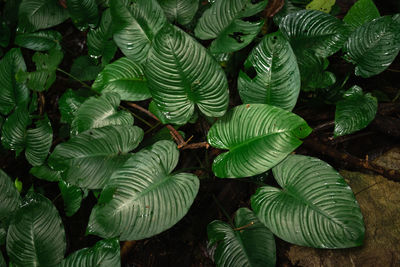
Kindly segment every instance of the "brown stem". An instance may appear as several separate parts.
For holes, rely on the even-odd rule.
[[[136,241],[126,241],[122,243],[122,246],[120,252],[120,256],[121,258],[125,258],[127,254],[128,254],[136,243]]]
[[[184,147],[181,147],[182,150],[189,149],[193,149],[204,148],[208,149],[210,147],[209,143],[205,142],[200,142],[198,143],[189,144],[182,146]]]
[[[252,220],[251,222],[243,226],[236,228],[232,229],[235,231],[239,231],[249,227],[255,224],[254,223]]]

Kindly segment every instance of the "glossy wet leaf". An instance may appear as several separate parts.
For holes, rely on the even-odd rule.
[[[49,151],[51,147],[53,138],[53,132],[52,127],[49,120],[46,115],[44,119],[40,120],[35,123],[35,128],[27,130],[25,156],[29,163],[33,166],[39,166],[43,164],[49,154]]]
[[[208,245],[217,245],[214,255],[214,260],[217,266],[247,266],[251,267],[260,266],[275,266],[276,258],[276,252],[274,236],[269,229],[262,224],[252,211],[246,208],[241,208],[236,212],[234,229],[228,224],[218,220],[211,222],[207,227],[208,237],[210,244]]]
[[[71,71],[70,71],[72,75],[82,81],[91,81],[95,80],[98,74],[102,71],[103,67],[99,65],[96,65],[96,60],[93,59],[86,55],[78,57],[73,61],[73,63],[71,67]]]
[[[238,178],[260,174],[272,168],[298,147],[302,142],[300,139],[304,138],[310,134],[311,129],[303,119],[296,115],[283,109],[265,104],[247,104],[238,106],[232,109],[222,118],[217,121],[211,128],[208,133],[208,143],[212,146],[221,149],[230,150],[217,156],[214,160],[213,167],[213,171],[216,176],[222,178]]]
[[[83,193],[82,189],[76,186],[70,184],[64,181],[60,181],[58,184],[60,189],[64,204],[64,209],[66,216],[70,217],[71,216],[75,214],[79,209],[81,205],[81,203],[83,199]]]
[[[41,92],[49,89],[56,79],[56,71],[58,66],[61,62],[63,58],[63,52],[55,48],[54,48],[47,53],[36,52],[33,56],[32,59],[36,66],[36,71],[30,72],[21,71],[17,73],[16,77],[17,81],[21,83],[25,83],[28,88],[35,91]]]
[[[206,49],[186,33],[175,27],[171,26],[167,26],[156,36],[147,62],[145,68],[145,74],[148,81],[148,85],[154,101],[160,110],[166,116],[170,123],[177,124],[185,124],[193,114],[196,107],[205,115],[211,117],[219,117],[225,114],[228,104],[228,89],[227,80],[222,69],[208,53]]]
[[[400,49],[400,29],[399,24],[394,21],[391,17],[386,16],[371,21],[356,29],[350,36],[344,47],[345,57],[346,60],[356,65],[355,70],[355,74],[364,78],[367,78],[378,74],[384,71],[394,60],[398,54]]]
[[[109,125],[124,125],[128,126],[133,125],[134,120],[131,114],[125,111],[118,111],[117,109],[120,103],[120,98],[118,94],[113,93],[109,93],[103,95],[99,97],[92,97],[88,99],[83,103],[80,106],[76,113],[71,125],[71,131],[74,135],[85,131],[89,129],[98,128],[103,127]]]
[[[120,240],[137,240],[150,237],[168,229],[178,222],[187,212],[194,200],[199,188],[199,180],[194,174],[186,173],[170,174],[178,162],[179,152],[174,141],[159,141],[149,148],[142,150],[126,161],[124,165],[114,172],[106,187],[102,191],[99,202],[92,210],[90,217],[87,231],[105,238],[118,236]]]
[[[295,106],[300,90],[301,81],[298,67],[296,57],[287,40],[279,33],[274,33],[265,36],[259,44],[254,48],[244,64],[245,72],[240,71],[238,81],[238,90],[243,103],[262,103],[277,106],[290,111]],[[256,76],[253,78],[246,74],[246,70],[255,70]]]
[[[89,27],[94,27],[97,25],[99,18],[99,12],[96,0],[66,0],[66,4],[72,21],[77,28],[82,31],[87,29]]]
[[[332,9],[332,8],[335,4],[336,0],[314,0],[307,4],[306,9],[311,10],[316,10],[321,11],[326,13],[330,13]]]
[[[364,94],[361,88],[357,86],[354,86],[345,92],[343,100],[337,102],[336,106],[335,119],[335,124],[334,135],[335,137],[353,133],[364,128],[374,119],[377,112],[378,102],[376,98],[369,93]]]
[[[143,137],[143,132],[139,127],[128,125],[122,125],[120,126],[108,126],[89,130],[72,137],[69,141],[60,144],[55,148],[48,161],[50,167],[57,171],[63,171],[62,175],[65,181],[69,183],[83,188],[94,189],[99,189],[103,187],[113,172],[123,164],[129,156],[127,153],[135,149]]]
[[[61,173],[60,171],[56,171],[52,169],[47,165],[40,165],[42,166],[37,166],[33,167],[30,169],[30,173],[34,176],[39,179],[45,180],[50,182],[61,181],[62,178]]]
[[[16,35],[15,39],[15,43],[19,46],[37,51],[46,51],[51,49],[55,47],[60,47],[60,43],[62,36],[58,31],[50,30],[45,31],[40,31],[32,33],[21,33]]]
[[[106,267],[116,266],[115,267],[121,266],[120,259],[120,245],[118,239],[114,238],[115,239],[102,240],[98,242],[92,247],[88,248],[84,248],[75,252],[71,254],[65,259],[61,262],[61,267],[87,267],[89,266]]]
[[[2,132],[1,139],[3,147],[11,150],[15,150],[17,155],[24,149],[26,141],[26,133],[28,125],[30,125],[31,121],[30,115],[28,113],[27,109],[22,107],[17,107],[13,113],[7,118],[2,128]]]
[[[66,9],[61,6],[58,1],[50,0],[22,0],[19,9],[18,17],[19,19],[18,26],[20,30],[24,30],[28,32],[33,32],[37,30],[50,28],[59,24],[68,19],[69,15]]]
[[[319,57],[318,57],[307,51],[303,51],[304,54],[297,56],[300,72],[302,83],[302,91],[314,91],[317,89],[323,89],[333,85],[336,81],[336,76],[332,72],[326,71],[329,65],[329,60]]]
[[[139,0],[135,2],[124,0],[109,0],[110,8],[113,24],[114,41],[124,54],[126,56],[137,62],[142,62],[146,59],[153,42],[154,38],[158,32],[167,22],[163,11],[156,0]]]
[[[7,266],[3,256],[3,254],[4,253],[0,252],[0,266]]]
[[[129,101],[139,101],[147,99],[151,97],[144,74],[143,66],[140,64],[126,57],[123,57],[106,66],[102,72],[100,72],[92,86],[93,90],[103,93],[111,92],[118,93],[122,100]]]
[[[91,57],[96,58],[102,57],[103,64],[106,64],[113,58],[116,51],[117,47],[115,43],[112,38],[112,20],[111,16],[110,9],[106,9],[103,13],[98,27],[94,29],[90,29],[87,35],[87,39],[88,53]]]
[[[90,91],[85,89],[77,90],[68,89],[60,98],[58,102],[59,110],[61,114],[61,122],[71,124],[73,120],[75,117],[77,111],[82,104],[88,98],[92,95]]]
[[[6,115],[10,113],[16,105],[27,104],[29,97],[29,91],[24,84],[20,84],[16,82],[15,77],[16,73],[20,71],[26,71],[26,66],[20,50],[19,48],[12,48],[0,61],[0,114]]]
[[[274,177],[282,189],[269,186],[260,187],[251,199],[252,208],[259,219],[278,237],[288,242],[302,246],[309,246],[319,248],[348,248],[362,245],[365,231],[361,211],[351,189],[339,173],[326,163],[316,158],[299,155],[290,155],[273,169]]]
[[[373,1],[374,0],[358,0],[349,10],[343,20],[345,22],[349,25],[354,29],[356,29],[360,27],[365,23],[373,20],[380,17],[380,14],[378,10]]]
[[[28,267],[43,266],[56,266],[63,260],[66,249],[66,245],[65,234],[63,224],[57,210],[52,203],[52,202],[42,195],[31,192],[24,199],[21,205],[9,227],[7,237],[7,252],[14,266]]]
[[[20,202],[20,195],[11,178],[1,169],[0,170],[0,224],[0,228],[5,225],[12,213],[17,210]]]
[[[199,4],[199,0],[157,0],[160,5],[169,21],[178,23],[182,25],[188,24],[193,18],[197,11]]]
[[[205,11],[199,20],[194,31],[197,38],[204,40],[215,39],[211,44],[210,49],[212,53],[220,53],[236,51],[248,45],[257,35],[264,23],[264,21],[260,20],[253,22],[244,20],[248,17],[251,17],[264,9],[268,1],[262,1],[253,4],[253,1],[249,0],[227,0],[225,1],[216,1],[210,8]]]

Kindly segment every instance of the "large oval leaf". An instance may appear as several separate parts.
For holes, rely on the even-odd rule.
[[[210,49],[213,53],[223,53],[236,51],[248,45],[257,35],[265,21],[261,20],[254,22],[246,21],[243,19],[254,15],[264,9],[268,1],[261,0],[261,2],[253,4],[253,1],[249,0],[226,0],[224,1],[215,1],[213,5],[207,10],[203,14],[195,28],[195,36],[203,40],[215,39],[212,43]]]
[[[134,2],[127,0],[111,0],[109,1],[113,24],[114,40],[123,53],[137,62],[142,62],[146,59],[154,38],[158,32],[167,22],[163,11],[156,1],[157,0],[139,0]]]
[[[394,21],[391,17],[385,16],[366,23],[354,31],[350,36],[343,49],[346,54],[345,57],[349,62],[356,64],[355,73],[357,75],[366,78],[376,75],[382,72],[391,64],[398,54],[400,49],[400,28],[398,23]]]
[[[3,225],[3,224],[9,217],[18,207],[20,200],[20,196],[13,182],[9,176],[1,169],[0,170],[0,229]]]
[[[174,142],[170,141],[159,141],[149,148],[142,150],[126,161],[126,163],[116,171],[102,192],[99,202],[93,209],[89,219],[88,232],[103,237],[118,237],[122,240],[137,240],[153,236],[171,227],[185,215],[193,202],[199,188],[199,180],[194,174],[186,173],[170,174],[177,164],[179,153]]]
[[[79,209],[81,205],[81,203],[83,199],[83,191],[78,187],[70,184],[64,181],[60,181],[58,184],[64,204],[64,209],[66,216],[70,217],[71,216],[75,214]]]
[[[52,182],[59,181],[61,181],[62,180],[61,173],[60,171],[56,171],[52,169],[47,165],[43,165],[39,166],[36,166],[30,169],[30,173],[36,177],[36,178],[41,179]]]
[[[261,187],[251,199],[252,207],[258,218],[276,235],[284,240],[298,245],[322,248],[344,248],[358,246],[362,244],[364,236],[364,226],[361,212],[358,204],[351,190],[339,173],[326,163],[316,158],[298,155],[291,155],[273,169],[273,175],[283,190],[269,186]]]
[[[358,0],[349,10],[343,20],[345,22],[349,25],[354,29],[356,29],[360,27],[365,23],[373,20],[380,17],[380,14],[377,8],[372,0]]]
[[[213,167],[214,174],[218,177],[225,178],[237,178],[256,175],[266,171],[277,164],[302,143],[298,138],[304,138],[310,134],[311,129],[303,119],[292,113],[279,108],[265,104],[249,104],[238,106],[231,110],[221,119],[216,122],[211,128],[208,134],[208,142],[213,146],[220,149],[229,149],[229,152],[222,153],[214,160]]]
[[[208,238],[210,242],[210,245],[217,244],[217,247],[214,253],[214,260],[217,266],[239,266],[243,267],[268,266],[275,266],[276,258],[275,252],[276,250],[274,237],[270,230],[263,225],[251,210],[245,208],[241,208],[236,212],[235,221],[235,227],[233,230],[227,223],[219,221],[213,221],[207,226]]]
[[[0,113],[6,115],[17,105],[27,103],[29,98],[29,90],[25,85],[17,83],[15,78],[16,74],[20,71],[26,71],[26,66],[20,49],[14,48],[9,51],[0,61],[0,89],[1,87],[0,96]]]
[[[228,105],[228,87],[226,78],[222,69],[212,57],[208,53],[204,47],[183,31],[173,26],[166,26],[157,36],[154,41],[148,60],[145,67],[145,74],[147,78],[149,87],[154,101],[158,107],[165,115],[170,122],[176,124],[185,124],[193,115],[196,105],[203,114],[212,117],[220,117],[225,113]]]
[[[71,127],[71,131],[74,135],[85,131],[89,129],[98,128],[110,125],[133,125],[134,120],[131,114],[125,111],[116,111],[120,103],[120,98],[118,94],[112,93],[108,93],[110,94],[105,94],[99,97],[92,97],[85,101],[79,108],[76,113],[75,117],[72,122]]]
[[[121,266],[120,259],[120,247],[118,239],[109,239],[107,240],[102,240],[96,243],[93,247],[89,248],[85,248],[77,251],[73,253],[63,260],[60,267],[88,267],[92,266],[101,267],[116,267]]]
[[[2,145],[6,148],[11,150],[15,150],[17,155],[25,148],[26,136],[27,127],[31,123],[31,119],[29,114],[27,108],[23,107],[17,107],[13,113],[7,118],[2,128],[2,133],[1,137]]]
[[[82,104],[88,97],[92,96],[92,92],[89,90],[84,89],[78,90],[67,89],[67,90],[60,98],[58,102],[59,109],[61,116],[61,122],[71,124],[74,119],[79,108]]]
[[[263,103],[277,106],[290,111],[295,106],[300,90],[301,80],[296,58],[294,53],[287,40],[279,33],[274,33],[265,36],[262,40],[253,50],[244,64],[245,70],[255,70],[257,74],[254,78],[249,77],[245,72],[240,71],[238,81],[238,90],[243,103]]]
[[[171,22],[176,22],[182,25],[188,24],[193,18],[197,11],[199,4],[199,0],[158,0],[158,1],[166,16]]]
[[[69,15],[66,9],[61,6],[58,1],[50,0],[22,0],[22,1],[19,7],[19,11],[18,16],[19,20],[18,25],[20,30],[24,30],[30,32],[36,31],[36,30],[49,28],[57,25],[61,23],[67,19]]]
[[[128,157],[127,153],[137,147],[143,136],[143,132],[139,127],[133,126],[124,125],[120,126],[108,126],[89,130],[73,137],[67,142],[58,145],[50,156],[48,161],[50,166],[54,169],[60,171],[64,171],[63,176],[66,182],[83,188],[96,189],[102,188],[115,170],[126,161]]]
[[[99,11],[97,5],[96,0],[66,0],[67,7],[72,21],[77,28],[82,31],[87,29],[89,27],[94,27],[97,25],[99,17]]]
[[[49,153],[52,144],[53,136],[53,131],[49,120],[46,115],[45,118],[36,122],[36,128],[27,130],[26,141],[26,145],[25,156],[29,163],[33,166],[38,166],[43,165]]]
[[[377,112],[378,102],[376,98],[369,93],[363,95],[362,89],[357,86],[352,86],[344,95],[345,99],[338,101],[336,105],[335,120],[335,124],[334,135],[335,137],[344,135],[349,134],[364,128],[374,119]]]
[[[42,195],[31,192],[25,198],[21,206],[10,225],[7,236],[7,252],[14,266],[28,267],[45,266],[56,266],[61,262],[64,257],[66,246],[65,234],[63,224],[57,210],[53,205],[52,202]]]
[[[151,97],[149,90],[147,86],[147,82],[144,76],[143,66],[130,59],[125,57],[126,58],[121,58],[106,66],[102,72],[100,72],[92,86],[93,90],[103,93],[110,92],[119,93],[121,100],[132,101],[138,101],[147,99]]]
[[[15,38],[15,44],[19,45],[19,46],[37,51],[44,51],[49,50],[56,46],[59,47],[62,36],[59,32],[51,30],[47,31],[42,31],[31,33],[25,33],[17,34]]]

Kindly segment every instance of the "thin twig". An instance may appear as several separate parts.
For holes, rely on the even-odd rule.
[[[148,122],[144,119],[133,112],[129,109],[121,105],[120,106],[121,108],[127,111],[131,114],[136,118],[147,125],[148,126],[152,128],[154,126]]]
[[[83,86],[87,88],[92,89],[91,86],[90,86],[79,79],[71,74],[59,68],[57,68],[57,72],[58,71],[66,75],[74,80],[78,82]]]
[[[187,144],[180,148],[183,150],[188,149],[193,149],[204,148],[208,149],[210,147],[209,143],[205,142],[201,142],[197,143]]]
[[[329,121],[327,122],[326,122],[316,126],[316,127],[313,128],[313,131],[314,133],[321,130],[334,126],[335,122],[333,121]]]
[[[252,220],[251,222],[243,226],[236,228],[232,229],[235,231],[239,231],[249,227],[255,224],[254,223]]]

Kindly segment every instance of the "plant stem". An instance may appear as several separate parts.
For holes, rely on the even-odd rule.
[[[78,78],[67,72],[59,68],[57,68],[57,72],[58,71],[66,75],[76,81],[80,83],[83,87],[87,88],[92,89],[91,86],[90,86],[82,81],[78,79]],[[97,91],[96,93],[98,93]]]
[[[235,231],[239,231],[249,227],[255,224],[254,223],[252,220],[251,222],[243,226],[236,228],[232,229]]]
[[[162,122],[157,122],[157,123],[147,130],[146,130],[144,134],[145,134],[145,135],[149,133],[159,126],[161,123]]]
[[[138,115],[133,112],[129,109],[121,105],[120,104],[121,109],[123,109],[127,111],[132,114],[135,118],[139,120],[148,126],[148,127],[153,128],[153,125],[152,124],[148,122],[144,119]]]
[[[210,147],[209,143],[205,142],[201,142],[197,143],[187,144],[181,147],[183,149],[181,150],[189,149],[193,149],[204,148],[208,149]],[[187,140],[186,143],[188,142]]]

